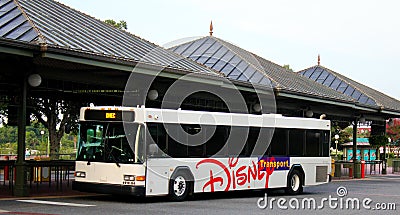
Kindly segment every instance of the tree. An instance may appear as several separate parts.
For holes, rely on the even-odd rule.
[[[400,119],[394,119],[393,121],[393,125],[389,126],[390,125],[387,125],[386,130],[387,135],[392,139],[392,142],[398,142],[400,138]]]
[[[372,135],[369,137],[369,141],[371,145],[376,146],[383,146],[387,145],[388,141],[388,137],[385,135]]]
[[[80,105],[69,101],[65,101],[60,99],[50,98],[42,99],[44,98],[36,98],[32,99],[34,108],[33,113],[34,117],[48,130],[50,149],[50,159],[54,160],[58,158],[60,151],[60,142],[66,130],[69,130],[69,125],[77,123]]]
[[[332,147],[336,149],[336,145],[335,143],[336,139],[334,138],[337,133],[339,136],[338,143],[337,147],[338,145],[339,150],[342,150],[342,144],[350,142],[353,134],[352,131],[353,131],[352,127],[347,127],[343,129],[341,129],[339,125],[335,124],[333,124],[331,128],[331,138]]]
[[[111,19],[108,19],[104,21],[106,23],[122,30],[127,30],[127,22],[123,20],[121,20],[118,22],[115,21]]]
[[[290,65],[286,64],[282,66],[284,67],[282,68],[286,68],[285,69],[290,71],[293,72],[294,72],[292,68],[290,68]]]

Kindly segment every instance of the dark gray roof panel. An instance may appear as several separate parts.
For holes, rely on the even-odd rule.
[[[208,36],[170,48],[173,51],[184,56],[192,59],[226,75],[229,79],[271,86],[284,90],[331,99],[340,100],[348,102],[355,102],[352,98],[337,92],[320,84],[316,84],[308,79],[296,73],[290,72],[282,67],[228,42],[212,36]],[[323,76],[329,76],[325,72],[323,75],[317,74],[316,78]]]
[[[185,58],[125,31],[116,28],[107,24],[102,21],[89,16],[53,0],[42,0],[38,1],[28,0],[0,0],[0,39],[11,39],[36,44],[43,43],[49,47],[53,47],[59,49],[65,49],[72,52],[86,53],[92,56],[103,56],[108,58],[125,60],[131,62],[138,62],[192,72],[200,72],[215,75],[221,75],[221,74],[195,62]]]
[[[18,40],[26,42],[31,42],[35,40],[38,36],[37,32],[33,28],[32,26],[15,3],[14,1],[10,0],[0,0],[0,37],[7,39]]]
[[[253,83],[261,84],[260,83],[261,79],[263,78],[263,74],[259,73],[260,72],[255,72],[253,76],[251,77],[249,81]]]
[[[382,107],[382,108],[396,111],[400,111],[400,101],[393,98],[369,87],[359,83],[347,77],[319,65],[298,72],[298,73],[310,79],[320,83],[322,82],[325,85],[340,92],[350,96],[360,103],[365,105]],[[320,72],[330,74],[322,81],[321,79],[322,75],[320,75],[318,79],[314,78],[319,74],[315,74]]]

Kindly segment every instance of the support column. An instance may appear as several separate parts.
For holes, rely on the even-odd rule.
[[[18,111],[18,147],[16,167],[16,179],[14,189],[14,195],[19,197],[28,196],[27,177],[27,168],[25,162],[25,150],[26,146],[25,142],[26,132],[26,117],[27,95],[27,80],[25,75],[21,86],[20,105]]]
[[[371,136],[376,136],[385,135],[386,133],[386,121],[373,121],[371,127]],[[383,148],[384,148],[383,152],[383,156],[380,155],[379,160],[382,160],[382,174],[387,174],[387,170],[386,155],[386,145],[384,145]],[[379,148],[376,149],[379,150]]]
[[[356,178],[357,172],[358,171],[357,166],[357,129],[358,119],[356,118],[354,119],[353,128],[353,147],[352,145],[353,155],[352,159],[353,163],[353,178]]]
[[[353,145],[352,149],[353,151],[353,158],[352,156],[353,163],[355,163],[357,159],[357,128],[358,120],[356,119],[354,120],[353,129]]]

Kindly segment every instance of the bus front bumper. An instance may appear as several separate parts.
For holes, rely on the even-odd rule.
[[[128,195],[135,196],[145,196],[145,187],[143,186],[133,186],[121,185],[109,184],[97,183],[83,182],[73,181],[72,184],[72,189],[75,190],[83,192],[90,192],[94,193],[111,194]]]

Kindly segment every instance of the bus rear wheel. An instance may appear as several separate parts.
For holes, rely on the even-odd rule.
[[[174,201],[182,201],[186,199],[189,193],[191,187],[191,183],[188,181],[188,177],[184,174],[177,173],[174,177],[170,179],[169,192],[169,198]]]
[[[288,178],[287,188],[286,189],[286,193],[293,195],[301,194],[303,191],[303,181],[302,173],[299,171],[295,169],[290,174]]]

